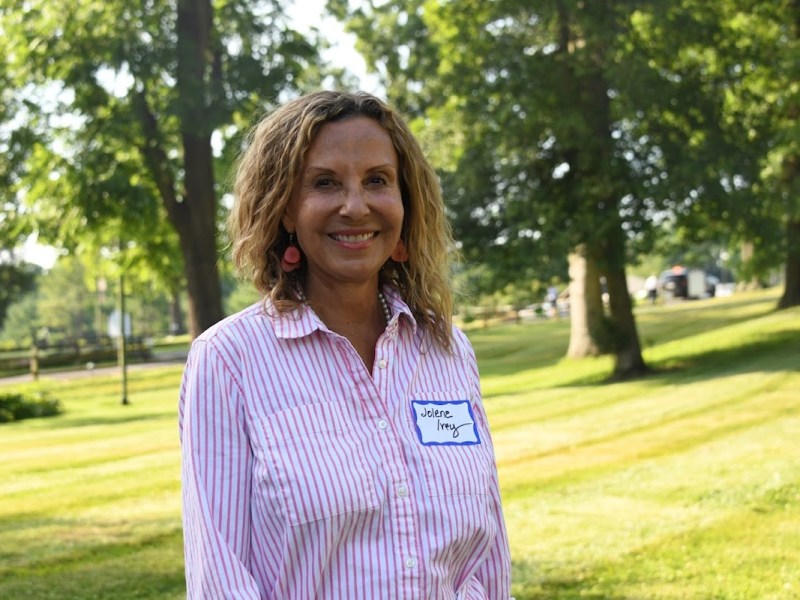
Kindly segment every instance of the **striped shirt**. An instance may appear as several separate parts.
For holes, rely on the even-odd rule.
[[[454,327],[454,353],[448,354],[429,341],[396,291],[384,289],[393,317],[378,341],[372,375],[347,339],[329,330],[308,306],[283,315],[257,304],[218,323],[194,341],[181,384],[179,414],[181,440],[184,542],[188,599],[455,599],[509,599],[510,561],[492,445],[481,400],[475,355],[465,335]]]

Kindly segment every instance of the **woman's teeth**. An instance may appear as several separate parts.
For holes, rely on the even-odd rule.
[[[330,237],[338,241],[354,243],[366,241],[370,239],[374,236],[374,233],[364,233],[366,234],[350,235],[344,235],[334,234]]]

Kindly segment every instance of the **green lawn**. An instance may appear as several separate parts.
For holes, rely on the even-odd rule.
[[[500,326],[470,332],[482,369],[485,400],[493,430],[514,562],[514,593],[518,599],[800,599],[800,310],[773,312],[777,291],[638,309],[637,317],[647,362],[656,369],[651,376],[634,382],[603,384],[611,365],[609,358],[575,361],[561,360],[569,334],[566,320]],[[129,384],[130,406],[120,407],[117,380],[99,375],[70,382],[41,382],[65,403],[66,415],[0,426],[0,599],[167,599],[184,597],[179,498],[179,462],[175,413],[179,367],[132,373]]]

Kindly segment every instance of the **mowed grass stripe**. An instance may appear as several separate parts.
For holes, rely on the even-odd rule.
[[[127,491],[136,490],[145,481],[151,489],[166,482],[176,483],[179,476],[179,467],[174,448],[169,448],[136,456],[113,460],[104,460],[73,467],[55,469],[44,477],[40,476],[43,471],[29,474],[21,474],[5,479],[3,487],[5,501],[0,509],[0,519],[7,514],[19,514],[14,508],[14,500],[29,497],[24,507],[25,513],[68,506],[71,498],[63,492],[73,490],[80,493],[76,501],[79,505],[87,499],[97,500],[101,493],[117,499]],[[172,471],[164,467],[172,465]]]
[[[643,428],[618,434],[609,434],[598,439],[587,438],[570,445],[565,445],[534,457],[529,460],[515,458],[508,460],[501,455],[499,469],[504,482],[504,491],[510,497],[527,494],[537,490],[563,486],[583,479],[596,477],[605,472],[612,472],[633,462],[679,452],[685,452],[712,440],[735,436],[739,432],[784,418],[796,404],[796,399],[785,398],[779,406],[769,407],[757,400],[750,400],[747,409],[738,408],[718,416],[702,415],[694,419],[681,419],[657,428]]]
[[[51,472],[59,469],[74,468],[105,462],[111,462],[161,451],[174,451],[179,446],[177,429],[170,430],[161,424],[153,424],[129,423],[122,433],[116,436],[109,435],[110,426],[100,427],[96,426],[81,432],[81,435],[67,435],[45,436],[41,447],[36,446],[36,435],[21,437],[20,446],[9,451],[8,460],[0,469],[0,477],[13,476],[19,473]]]
[[[116,543],[102,542],[84,547],[66,560],[55,560],[52,564],[40,563],[30,568],[17,570],[5,578],[0,578],[0,597],[12,599],[57,600],[74,599],[96,600],[115,599],[148,599],[177,600],[185,597],[184,578],[182,562],[182,538],[180,530],[164,529],[160,534],[141,539]]]
[[[529,598],[794,598],[798,583],[798,545],[787,531],[796,531],[800,518],[800,475],[795,442],[800,420],[797,416],[776,426],[771,423],[687,450],[632,462],[617,469],[552,488],[535,489],[528,495],[506,498],[512,548],[517,565],[518,597]],[[692,575],[700,579],[691,587],[680,587],[681,572],[673,564],[695,563],[705,571]],[[708,553],[727,537],[730,545],[717,555]],[[740,547],[743,526],[751,531],[746,546]],[[642,584],[639,588],[627,586],[632,579]]]

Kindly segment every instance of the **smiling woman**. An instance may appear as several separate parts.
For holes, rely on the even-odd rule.
[[[323,125],[308,151],[295,190],[288,204],[282,223],[287,232],[294,236],[308,262],[304,288],[305,300],[333,330],[346,328],[346,322],[337,322],[348,318],[340,309],[351,304],[363,288],[368,305],[376,306],[375,299],[380,269],[399,245],[404,212],[399,181],[397,155],[389,135],[375,120],[365,117],[355,117]],[[380,312],[373,311],[374,328],[353,343],[367,366],[374,361],[374,343],[385,326],[385,320]]]
[[[229,224],[234,262],[265,296],[263,301],[215,325],[194,342],[183,378],[180,407],[186,571],[189,598],[407,598],[508,599],[510,586],[510,559],[491,440],[482,401],[474,352],[463,333],[452,326],[448,250],[453,247],[437,177],[403,119],[384,102],[369,94],[321,91],[290,101],[258,124],[239,163]]]

